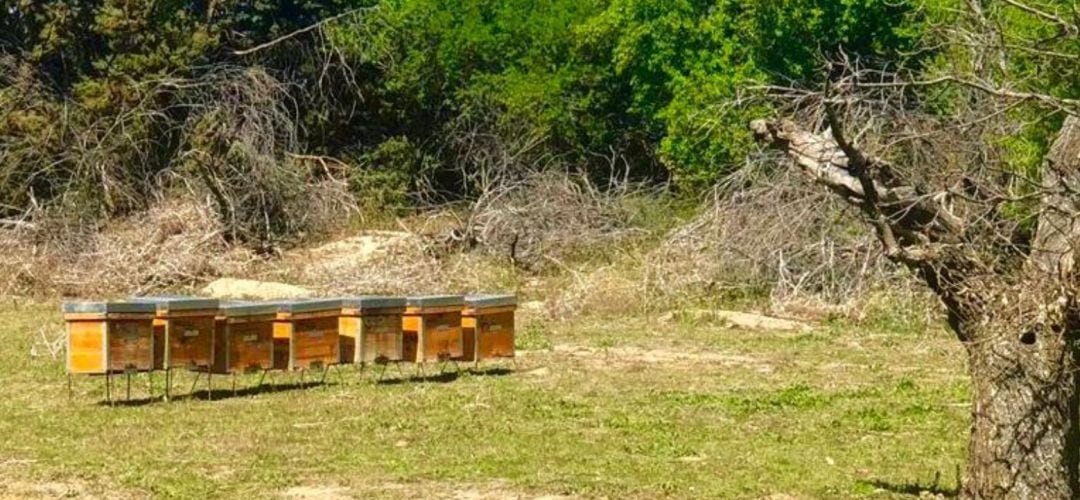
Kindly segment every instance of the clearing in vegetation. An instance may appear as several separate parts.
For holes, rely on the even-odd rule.
[[[826,324],[809,331],[774,332],[731,329],[703,318],[580,317],[566,321],[525,320],[519,330],[520,357],[516,364],[485,364],[478,370],[399,383],[392,367],[384,384],[359,376],[351,366],[328,378],[328,386],[297,388],[295,376],[276,375],[277,392],[242,391],[234,398],[223,376],[210,403],[204,390],[172,403],[145,402],[146,376],[135,379],[132,406],[104,407],[102,378],[76,378],[74,402],[67,401],[62,356],[54,360],[46,343],[63,330],[57,305],[0,305],[0,497],[102,496],[123,498],[227,496],[313,498],[394,497],[487,498],[581,497],[896,498],[927,492],[954,494],[966,447],[970,399],[962,346],[947,332],[880,331]],[[192,375],[182,374],[176,389],[186,390]]]

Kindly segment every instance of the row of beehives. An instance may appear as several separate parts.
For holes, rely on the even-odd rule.
[[[469,361],[514,357],[514,295],[453,296],[449,294],[409,297],[367,296],[335,299],[250,303],[220,303],[215,299],[180,297],[142,297],[120,302],[70,302],[61,307],[68,326],[67,365],[68,374],[101,374],[143,372],[187,368],[210,373],[233,374],[257,371],[322,369],[344,363],[383,364],[394,362]]]

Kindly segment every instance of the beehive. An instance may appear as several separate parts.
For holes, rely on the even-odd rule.
[[[338,318],[341,312],[341,300],[305,300],[301,301],[286,302],[279,304],[274,325],[274,368],[285,370],[302,370],[312,368],[320,368],[339,363],[339,347]]]
[[[79,302],[62,304],[62,310],[67,326],[67,370],[69,374],[104,374],[131,370],[142,371],[154,370],[155,364],[155,342],[153,327],[155,308],[153,304],[121,302]]]
[[[274,326],[279,305],[272,303],[223,303],[219,309],[217,333],[215,337],[215,373],[245,373],[272,369],[274,365]]]
[[[402,318],[406,304],[406,299],[402,297],[361,296],[342,299],[342,308],[339,323],[341,363],[366,363],[403,361],[403,325]]]
[[[155,335],[162,343],[164,347],[162,367],[166,369],[181,367],[202,370],[208,370],[212,367],[215,356],[215,320],[220,302],[216,299],[184,297],[162,296],[160,297],[136,297],[131,301],[152,304],[156,309],[154,322],[155,328]]]
[[[465,351],[463,359],[469,361],[497,358],[513,358],[515,354],[514,345],[516,297],[512,295],[477,295],[466,297],[464,309],[462,313],[462,323]]]
[[[439,360],[460,360],[464,353],[462,334],[461,315],[464,303],[464,297],[455,295],[408,296],[403,321],[403,353],[406,360],[414,360],[418,363]]]

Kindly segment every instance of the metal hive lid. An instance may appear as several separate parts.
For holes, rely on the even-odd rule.
[[[135,302],[117,301],[113,302],[101,301],[75,301],[62,303],[61,309],[63,314],[76,314],[83,313],[98,314],[119,313],[152,314],[156,312],[156,305],[152,303],[142,302]]]
[[[367,309],[390,308],[404,308],[407,301],[405,297],[395,296],[353,296],[340,298],[342,307],[347,308]]]
[[[513,306],[517,305],[516,295],[508,294],[479,294],[475,295],[466,296],[465,301],[467,306],[475,308]]]
[[[130,302],[149,303],[156,305],[158,311],[178,311],[218,309],[220,302],[218,299],[214,299],[185,296],[153,296],[131,297]]]
[[[327,311],[340,309],[342,305],[341,299],[308,299],[304,300],[277,302],[277,311],[282,312],[294,313]]]
[[[422,295],[418,296],[411,296],[407,297],[407,305],[414,307],[436,307],[459,306],[464,305],[464,297],[460,295]]]
[[[279,310],[280,304],[276,302],[229,302],[220,304],[220,310],[223,315],[227,317],[238,317],[260,315],[274,314]]]

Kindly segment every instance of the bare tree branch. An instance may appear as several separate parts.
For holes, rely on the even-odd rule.
[[[238,56],[245,56],[268,48],[295,37],[319,28],[327,24],[348,16],[377,9],[377,6],[363,7],[354,9],[323,19],[313,24],[247,49],[233,51],[233,55]]]

